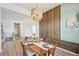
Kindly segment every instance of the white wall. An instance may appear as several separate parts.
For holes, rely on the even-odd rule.
[[[1,7],[0,9],[0,53],[1,51]]]
[[[11,37],[13,32],[14,32],[14,24],[15,22],[19,23],[23,23],[22,22],[16,19],[3,19],[1,20],[3,24],[3,30],[6,38],[7,37]]]
[[[27,18],[23,20],[23,24],[22,35],[28,36],[32,35],[32,26],[35,25],[36,25],[37,29],[36,27],[37,31],[36,32],[39,37],[39,22],[37,22],[33,21],[31,17],[27,17]]]
[[[21,35],[27,36],[31,36],[32,34],[32,25],[36,25],[37,27],[37,35],[39,35],[39,22],[36,22],[32,20],[31,16],[29,16],[16,12],[15,11],[3,8],[2,9],[2,13],[1,11],[2,15],[2,18],[1,16],[2,20],[1,20],[3,23],[3,25],[5,36],[10,37],[11,37],[13,32],[14,32],[14,23],[22,23],[20,25]]]
[[[2,20],[4,28],[5,36],[10,37],[14,31],[14,25],[15,21],[17,23],[22,23],[20,25],[21,35],[26,36],[31,36],[32,34],[32,25],[36,25],[37,27],[37,35],[39,35],[39,22],[37,22],[33,21],[31,17],[27,17],[23,19],[4,19]]]

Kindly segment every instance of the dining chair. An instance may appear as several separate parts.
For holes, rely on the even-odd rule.
[[[58,41],[57,40],[53,40],[52,44],[53,46],[53,47],[48,49],[48,56],[52,55],[53,56],[54,56],[57,45]]]
[[[23,49],[20,41],[16,40],[17,41],[11,41],[5,42],[2,48],[2,55],[5,56],[23,56]]]
[[[23,50],[23,54],[24,56],[27,55],[27,49],[25,45],[24,44],[26,41],[26,37],[20,36],[19,39],[21,42],[21,43]]]

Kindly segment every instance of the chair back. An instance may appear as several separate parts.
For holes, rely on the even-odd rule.
[[[16,40],[17,41],[9,41],[4,43],[2,50],[2,55],[5,56],[22,56],[23,54],[23,49],[20,41]]]
[[[52,44],[53,46],[53,47],[48,49],[48,57],[50,55],[54,56],[54,55],[56,48],[58,41],[57,40],[53,40]]]

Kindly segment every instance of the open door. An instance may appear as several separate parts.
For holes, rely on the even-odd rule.
[[[14,30],[15,36],[20,36],[20,23],[14,23]]]

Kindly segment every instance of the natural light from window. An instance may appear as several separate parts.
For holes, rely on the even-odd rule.
[[[32,25],[32,34],[36,34],[37,30],[36,27],[36,25]]]

